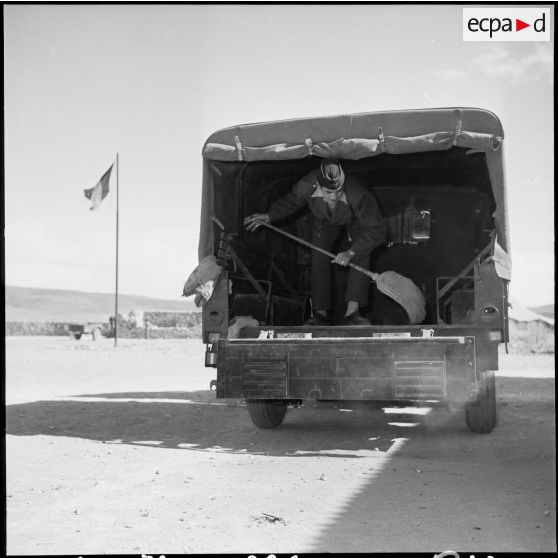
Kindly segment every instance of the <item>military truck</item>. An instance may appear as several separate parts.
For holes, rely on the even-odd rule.
[[[361,401],[418,404],[435,401],[464,407],[464,419],[471,432],[490,433],[497,422],[495,386],[499,344],[508,342],[508,285],[510,278],[509,242],[503,157],[503,131],[499,119],[489,110],[473,108],[439,108],[364,113],[247,124],[222,129],[209,136],[203,148],[203,176],[199,261],[213,260],[219,270],[202,299],[203,341],[206,345],[206,366],[216,368],[216,398],[244,398],[252,421],[260,428],[276,428],[282,423],[288,407],[310,401]],[[245,216],[264,211],[325,158],[339,158],[345,170],[360,175],[377,200],[387,224],[388,242],[371,252],[369,269],[378,273],[393,271],[411,280],[425,297],[425,316],[421,323],[411,323],[403,307],[370,282],[369,306],[361,311],[372,325],[342,325],[347,270],[335,264],[332,326],[304,326],[311,311],[309,275],[310,249],[265,227],[248,233],[243,226]],[[275,226],[309,242],[313,216],[304,208]]]

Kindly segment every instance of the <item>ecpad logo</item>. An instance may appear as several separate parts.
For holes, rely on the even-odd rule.
[[[463,8],[463,41],[549,41],[552,18],[550,8],[516,8],[512,6],[506,8]]]
[[[479,20],[476,18],[471,18],[468,22],[468,29],[472,32],[482,31],[484,32],[488,31],[491,39],[494,33],[500,31],[505,32],[522,30],[530,26],[530,24],[523,21],[521,19],[515,18],[515,29],[513,28],[512,19],[508,18],[501,19],[497,18],[484,18]],[[535,20],[533,26],[534,30],[537,32],[544,32],[546,25],[546,18],[544,12],[541,18]]]

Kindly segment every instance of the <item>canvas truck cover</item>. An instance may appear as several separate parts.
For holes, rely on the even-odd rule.
[[[217,131],[208,138],[203,149],[202,212],[198,255],[200,260],[214,251],[214,226],[212,221],[213,195],[213,178],[209,168],[211,161],[242,162],[291,160],[314,156],[356,160],[386,153],[395,155],[399,154],[446,150],[456,146],[485,153],[496,207],[494,215],[497,241],[493,257],[499,276],[509,280],[511,275],[510,251],[503,163],[503,130],[499,119],[490,111],[473,108],[438,108],[364,113],[288,120],[240,125]]]

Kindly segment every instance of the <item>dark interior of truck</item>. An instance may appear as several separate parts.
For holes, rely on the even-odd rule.
[[[383,154],[354,161],[342,160],[345,171],[361,175],[378,202],[388,226],[388,241],[370,254],[369,269],[375,272],[394,271],[412,280],[422,292],[426,301],[426,316],[422,324],[465,323],[474,305],[473,280],[470,271],[471,264],[493,241],[495,203],[484,153],[454,147],[450,150],[407,154]],[[296,181],[322,162],[317,156],[298,160],[247,162],[210,162],[214,185],[213,201],[215,252],[219,263],[227,270],[231,283],[229,301],[230,318],[241,315],[255,317],[261,325],[298,326],[311,314],[309,274],[311,254],[310,249],[263,227],[254,232],[247,232],[242,225],[244,217],[257,212],[266,212],[272,202],[286,194]],[[399,304],[379,291],[371,280],[369,304],[360,311],[374,324],[404,325],[408,323],[408,315]],[[310,242],[312,227],[312,214],[304,208],[274,226]],[[334,296],[331,322],[340,324],[345,308],[345,290],[347,269],[334,265],[332,279]],[[445,300],[439,293],[446,290]],[[348,247],[340,244],[339,251]]]

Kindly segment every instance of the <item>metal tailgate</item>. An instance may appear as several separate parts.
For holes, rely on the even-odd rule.
[[[476,369],[474,337],[379,337],[346,337],[303,339],[242,339],[220,340],[218,344],[217,373],[217,397],[230,397],[276,399],[382,400],[469,399],[475,394]]]

